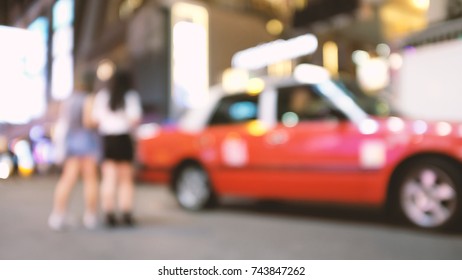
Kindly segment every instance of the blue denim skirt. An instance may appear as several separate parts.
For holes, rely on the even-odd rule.
[[[93,156],[98,159],[100,158],[101,150],[101,141],[99,135],[92,131],[82,129],[80,130],[70,131],[66,138],[66,157],[73,156]]]

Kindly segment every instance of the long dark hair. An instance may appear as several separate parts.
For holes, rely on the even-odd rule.
[[[133,80],[131,75],[128,71],[124,70],[118,70],[113,76],[110,81],[109,84],[110,97],[109,104],[110,109],[113,111],[124,108],[125,106],[125,94],[131,89],[133,89]]]

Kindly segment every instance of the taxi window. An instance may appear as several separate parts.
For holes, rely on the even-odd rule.
[[[258,113],[258,96],[252,96],[245,94],[238,95],[228,96],[221,99],[218,104],[210,120],[209,125],[213,125],[230,124],[239,123],[257,119]]]
[[[339,116],[339,112],[333,108],[331,104],[324,98],[319,95],[312,87],[304,85],[278,89],[278,121],[283,122],[287,121],[292,122],[329,119],[336,119],[343,118],[343,116]]]

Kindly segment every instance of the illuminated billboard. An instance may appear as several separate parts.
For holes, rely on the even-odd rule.
[[[184,2],[178,2],[173,5],[171,11],[172,15],[171,28],[172,39],[171,44],[172,49],[171,54],[172,79],[171,84],[172,91],[171,98],[171,117],[176,118],[186,109],[199,107],[208,98],[209,78],[209,46],[208,13],[206,9],[202,6]]]
[[[19,124],[24,124],[35,118],[42,116],[45,111],[46,103],[46,55],[47,51],[46,44],[46,31],[48,27],[47,19],[39,18],[31,24],[29,30],[0,26],[0,37],[2,40],[0,47],[0,122]]]

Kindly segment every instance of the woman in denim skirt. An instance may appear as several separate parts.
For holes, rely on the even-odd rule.
[[[98,170],[97,165],[100,155],[100,140],[96,131],[87,127],[90,122],[93,98],[90,92],[92,82],[88,79],[79,85],[77,90],[64,102],[61,112],[61,122],[65,125],[64,142],[64,159],[63,170],[54,192],[53,209],[48,221],[50,228],[54,230],[60,230],[69,225],[68,217],[66,217],[69,197],[72,190],[81,176],[83,180],[84,190],[85,210],[83,218],[83,223],[86,228],[92,229],[96,227],[98,223],[97,215],[98,207]]]

